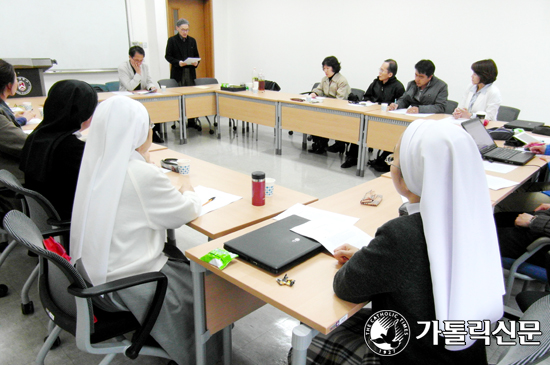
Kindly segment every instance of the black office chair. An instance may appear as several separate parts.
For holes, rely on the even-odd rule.
[[[39,228],[43,238],[60,236],[67,252],[69,251],[69,243],[70,221],[62,221],[56,210],[47,199],[37,192],[24,188],[16,177],[7,170],[0,170],[0,184],[2,184],[8,189],[16,193],[16,197],[21,198],[23,203],[24,211],[28,213],[30,217]],[[22,313],[26,315],[34,312],[34,304],[29,298],[30,287],[38,275],[38,265],[33,271],[27,280],[21,292],[21,303]],[[0,267],[10,253],[16,246],[16,242],[12,241],[0,256]]]
[[[359,99],[357,100],[362,100],[363,96],[365,92],[364,90],[359,89],[355,88],[351,88],[351,93],[349,94],[353,95]]]
[[[109,91],[106,85],[104,84],[90,84],[90,86],[92,86],[96,92],[107,92]]]
[[[174,79],[162,79],[157,81],[160,86],[166,86],[166,88],[172,88],[177,87],[179,86],[176,80]]]
[[[447,100],[446,102],[444,114],[452,114],[454,111],[458,106],[458,102],[450,100]]]
[[[111,81],[113,82],[108,82],[104,84],[109,92],[115,91],[119,91],[120,82],[118,81]]]
[[[508,122],[513,121],[518,119],[520,113],[519,109],[507,106],[500,106],[498,111],[497,118],[498,121],[503,121]]]
[[[80,350],[93,354],[106,355],[101,364],[109,364],[116,354],[122,354],[134,360],[139,354],[170,358],[163,348],[143,345],[146,340],[152,340],[149,335],[161,310],[167,287],[167,278],[162,272],[154,272],[138,275],[95,286],[87,283],[71,263],[61,256],[44,248],[42,234],[36,225],[23,213],[11,210],[4,218],[4,227],[15,240],[39,256],[39,293],[45,311],[55,326],[37,355],[36,364],[43,364],[46,356],[62,329],[75,336],[77,345]],[[129,311],[108,311],[97,303],[106,294],[152,282],[156,282],[156,291],[142,326]],[[123,335],[134,331],[131,341],[126,339]],[[117,342],[103,342],[114,338]],[[101,342],[98,346],[94,345]]]

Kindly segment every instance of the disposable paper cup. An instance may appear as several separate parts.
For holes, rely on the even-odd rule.
[[[39,107],[38,109],[41,117],[42,117],[43,119],[44,115],[43,107]]]
[[[253,83],[246,83],[246,86],[249,91],[252,91],[253,85]]]
[[[386,103],[382,103],[381,106],[381,111],[387,111],[388,104]]]
[[[161,87],[161,91],[164,92],[166,91],[166,85],[162,85]]]
[[[272,178],[266,178],[265,181],[265,197],[272,197],[274,193],[274,188],[275,182],[276,180]]]
[[[178,161],[177,159],[178,168],[178,172],[183,175],[188,175],[190,172],[190,160],[188,159],[179,159]]]
[[[25,110],[32,110],[32,103],[30,102],[23,102],[22,105]]]

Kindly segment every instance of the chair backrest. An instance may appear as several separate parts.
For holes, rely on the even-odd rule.
[[[174,79],[162,79],[158,81],[158,84],[161,86],[166,86],[166,88],[170,88],[177,87],[179,86],[176,80]]]
[[[82,277],[69,261],[55,253],[49,251],[44,248],[42,233],[30,218],[18,211],[12,210],[5,215],[3,223],[5,230],[20,244],[39,256],[40,267],[39,274],[39,293],[44,309],[50,318],[59,326],[76,336],[76,304],[74,298],[67,292],[67,288],[72,285],[82,289],[89,287]],[[90,326],[93,332],[93,315]],[[90,308],[92,301],[88,299]]]
[[[106,85],[104,84],[90,84],[90,86],[92,86],[96,92],[107,92],[109,91]]]
[[[275,82],[274,81],[270,81],[266,80],[265,83],[265,90],[276,91],[278,91],[277,92],[281,90],[280,86]]]
[[[119,81],[111,81],[113,82],[109,82],[105,83],[106,86],[108,91],[118,91],[120,86],[120,85]]]
[[[316,88],[320,85],[320,82],[315,82],[317,83],[314,83],[311,90],[315,89]]]
[[[195,85],[203,85],[218,84],[218,80],[215,78],[198,78],[196,79],[195,80]]]
[[[446,102],[444,114],[452,114],[454,111],[458,106],[458,102],[450,100],[447,100]]]
[[[550,356],[550,294],[540,299],[530,306],[520,319],[520,321],[536,321],[541,325],[539,330],[543,334],[539,336],[534,336],[534,340],[540,342],[540,345],[532,346],[525,346],[518,343],[514,346],[508,347],[506,351],[500,357],[497,365],[524,364],[537,364]],[[518,336],[516,336],[516,341],[519,341]]]
[[[0,183],[10,190],[25,197],[26,202],[28,207],[29,215],[42,232],[46,232],[52,229],[51,220],[60,222],[61,218],[51,203],[43,196],[35,191],[24,188],[16,177],[7,170],[0,170]]]
[[[504,121],[508,122],[513,121],[518,119],[520,113],[519,109],[507,106],[500,106],[498,111],[497,118],[498,121]]]
[[[351,94],[355,95],[358,99],[358,100],[362,100],[363,98],[364,92],[365,94],[364,90],[359,89],[355,88],[351,88]]]

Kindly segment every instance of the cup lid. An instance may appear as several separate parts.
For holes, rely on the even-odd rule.
[[[255,171],[253,172],[252,173],[252,178],[255,179],[265,179],[265,172],[261,171]]]

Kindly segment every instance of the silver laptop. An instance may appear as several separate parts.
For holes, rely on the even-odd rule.
[[[283,272],[313,256],[322,250],[322,245],[316,241],[293,232],[289,229],[307,222],[307,219],[294,215],[288,217],[224,243],[224,248],[229,251],[238,254],[240,259],[244,260],[261,268],[276,274]]]
[[[498,147],[479,119],[475,118],[462,123],[463,128],[472,136],[483,158],[489,161],[494,161],[517,165],[524,165],[529,161],[535,157],[535,154],[530,152],[524,152],[512,149]]]

